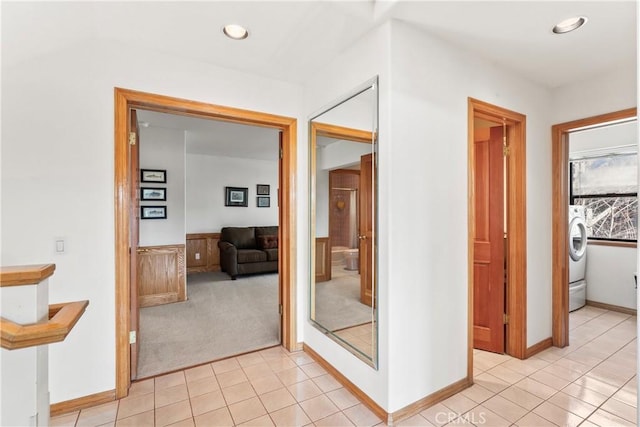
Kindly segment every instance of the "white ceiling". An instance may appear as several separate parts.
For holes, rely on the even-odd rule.
[[[1,1],[2,67],[80,44],[102,40],[118,41],[142,49],[152,50],[283,80],[303,83],[314,76],[314,71],[370,30],[388,19],[403,20],[455,45],[467,49],[546,87],[553,88],[614,69],[622,64],[636,63],[636,1],[420,1],[398,0],[236,1],[180,2],[143,1],[139,2],[13,2]],[[163,117],[163,125],[158,123],[159,115],[147,120],[160,126],[188,130],[189,152],[231,156],[275,159],[278,150],[266,149],[276,132],[268,129],[179,117]],[[588,16],[589,21],[581,30],[564,35],[551,34],[551,27],[561,20],[576,15]],[[222,35],[221,28],[228,23],[238,23],[248,27],[251,37],[242,41],[229,40]]]

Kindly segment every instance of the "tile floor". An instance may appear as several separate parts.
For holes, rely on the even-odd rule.
[[[570,314],[571,345],[564,349],[552,348],[524,361],[501,355],[479,351],[474,351],[474,369],[475,385],[399,424],[405,426],[477,425],[482,426],[634,426],[637,406],[636,383],[636,317],[589,307]],[[278,347],[135,383],[128,398],[53,418],[51,426],[274,426],[363,426],[384,425],[379,419],[306,354],[302,352],[290,353]]]

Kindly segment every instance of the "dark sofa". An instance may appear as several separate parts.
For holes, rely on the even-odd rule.
[[[220,251],[220,260],[221,270],[227,273],[234,281],[238,275],[272,272],[278,272],[278,226],[264,226],[262,227],[225,227],[221,229],[221,235],[218,244]]]

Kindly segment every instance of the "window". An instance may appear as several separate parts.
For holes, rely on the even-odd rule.
[[[638,232],[637,163],[637,153],[613,154],[570,161],[570,204],[586,206],[586,216],[587,236],[592,239],[628,241],[636,241]]]

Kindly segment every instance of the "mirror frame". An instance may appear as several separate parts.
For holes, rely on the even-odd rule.
[[[374,369],[378,370],[378,344],[379,340],[378,309],[378,213],[378,135],[379,113],[379,93],[378,76],[375,76],[352,90],[340,98],[332,102],[308,118],[309,146],[308,163],[309,171],[309,278],[308,319],[310,323],[328,337]],[[352,344],[338,336],[318,322],[312,316],[315,312],[316,232],[316,161],[317,149],[316,138],[319,130],[323,136],[358,142],[371,143],[371,152],[373,156],[373,167],[374,185],[372,193],[373,214],[373,256],[371,321],[375,327],[372,339],[372,350],[370,358]],[[371,89],[375,90],[374,112],[371,132],[319,122],[314,122],[317,118],[363,93]]]

